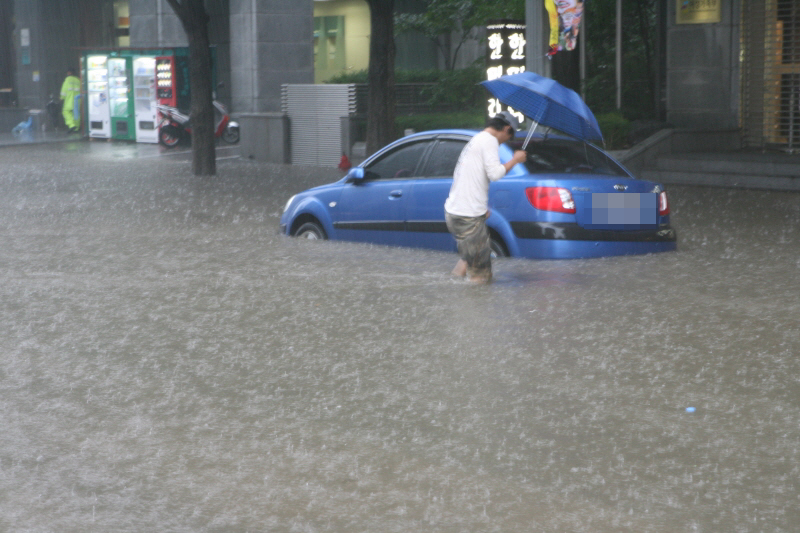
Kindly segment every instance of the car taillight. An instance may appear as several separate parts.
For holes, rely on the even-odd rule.
[[[567,189],[555,187],[533,187],[526,189],[526,195],[531,205],[537,209],[572,214],[576,213],[576,209],[574,201],[571,194]]]
[[[669,201],[668,203],[667,193],[663,190],[659,195],[659,216],[665,216],[670,214]]]

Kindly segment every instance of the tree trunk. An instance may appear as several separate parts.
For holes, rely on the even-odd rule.
[[[441,36],[444,61],[445,65],[445,70],[450,71],[454,70],[454,57],[452,53],[452,43],[451,32],[448,32]]]
[[[559,52],[552,58],[551,69],[552,79],[580,94],[581,93],[580,82],[580,59],[578,50],[568,51],[564,50]]]
[[[208,176],[216,174],[216,161],[214,127],[214,119],[211,56],[208,28],[209,17],[202,0],[167,0],[181,21],[188,39],[189,49],[189,66],[191,101],[190,111],[192,132],[192,170],[195,176]]]
[[[650,34],[650,16],[648,6],[641,3],[636,3],[639,28],[644,52],[646,65],[647,85],[651,95],[655,93],[655,74],[653,66],[653,56],[652,49],[653,41]],[[658,111],[657,107],[653,107],[653,116],[656,116]],[[651,102],[656,101],[652,97]]]
[[[395,89],[394,64],[395,54],[394,31],[394,0],[367,0],[370,8],[371,29],[368,82],[368,108],[366,152],[370,155],[395,139]]]

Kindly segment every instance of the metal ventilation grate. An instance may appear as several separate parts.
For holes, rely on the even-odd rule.
[[[800,2],[796,0],[768,0],[764,2],[742,2],[742,124],[745,143],[750,146],[786,148],[790,150],[800,149]]]
[[[291,145],[291,164],[331,167],[337,166],[343,153],[341,129],[341,118],[346,117],[355,112],[356,106],[355,85],[334,85],[286,84],[282,87],[282,111],[290,119]]]

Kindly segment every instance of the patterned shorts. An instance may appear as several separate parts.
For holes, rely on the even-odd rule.
[[[467,263],[467,277],[491,277],[491,258],[490,237],[486,222],[486,216],[472,217],[462,217],[445,212],[445,218],[448,229],[457,242],[459,256]]]

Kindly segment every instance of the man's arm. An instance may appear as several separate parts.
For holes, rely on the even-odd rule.
[[[508,173],[516,164],[525,162],[527,158],[526,151],[518,150],[514,152],[512,159],[507,162],[503,165],[505,169],[505,173]]]
[[[509,162],[504,163],[500,163],[498,151],[498,145],[496,143],[485,142],[482,147],[486,174],[490,181],[495,181],[501,178],[510,171],[513,166],[526,160],[527,156],[526,152],[517,149]]]

